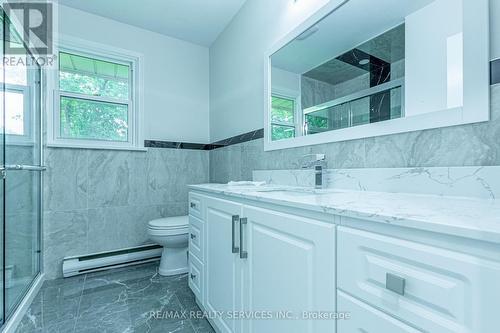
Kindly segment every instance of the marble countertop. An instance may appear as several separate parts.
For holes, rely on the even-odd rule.
[[[297,187],[272,185],[258,186],[231,186],[224,184],[201,184],[188,186],[193,190],[222,194],[229,196],[287,206],[377,222],[435,232],[485,241],[500,243],[500,200],[415,194],[338,190],[331,189],[319,190]]]

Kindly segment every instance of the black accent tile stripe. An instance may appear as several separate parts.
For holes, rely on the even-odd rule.
[[[492,61],[491,60],[490,67],[490,79],[491,85],[498,84],[500,83],[500,58]]]
[[[181,149],[204,150],[211,150],[217,148],[210,144],[189,143],[185,142],[162,141],[156,140],[144,140],[144,146],[150,148],[160,148]]]
[[[229,138],[212,143],[212,145],[219,146],[227,146],[245,142],[254,140],[259,139],[264,137],[264,128],[257,130],[249,132]],[[220,147],[215,147],[218,148]]]
[[[181,149],[204,150],[211,150],[223,147],[245,142],[258,139],[263,138],[264,134],[264,130],[262,129],[257,130],[246,133],[239,135],[210,144],[189,143],[185,142],[162,141],[156,140],[144,140],[144,146],[150,148],[160,148]]]

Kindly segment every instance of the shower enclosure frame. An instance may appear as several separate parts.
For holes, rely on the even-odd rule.
[[[8,239],[6,233],[7,229],[6,202],[7,193],[6,188],[6,179],[9,171],[6,167],[6,149],[7,143],[5,129],[4,125],[1,142],[3,145],[3,161],[2,180],[3,194],[2,203],[3,207],[2,216],[2,228],[3,232],[2,237],[2,265],[3,285],[0,286],[2,289],[2,310],[0,324],[0,332],[8,332],[14,329],[20,321],[40,288],[44,280],[43,257],[44,242],[43,244],[44,208],[43,190],[44,182],[43,171],[45,171],[45,167],[35,171],[39,173],[37,181],[33,183],[33,191],[37,190],[37,205],[36,213],[38,217],[37,221],[33,221],[36,225],[37,234],[33,236],[32,244],[38,244],[37,248],[32,251],[33,259],[38,262],[37,266],[38,270],[32,277],[30,282],[26,285],[23,291],[18,295],[10,310],[7,305],[6,294],[6,251]],[[35,70],[38,75],[34,80],[34,84],[33,95],[29,102],[33,108],[30,116],[35,122],[30,129],[32,135],[33,149],[38,149],[38,153],[33,155],[38,157],[40,166],[44,164],[44,147],[45,129],[46,93],[45,89],[46,75],[46,70],[37,64]],[[11,20],[9,19],[1,6],[0,10],[3,17],[2,54],[5,57],[5,29],[9,28],[7,22]],[[5,125],[5,94],[6,90],[5,77],[5,67],[1,73],[3,80],[1,92],[3,95],[3,111],[1,115]],[[27,57],[36,57],[23,41],[23,47],[25,48]],[[31,192],[33,196],[36,192]]]

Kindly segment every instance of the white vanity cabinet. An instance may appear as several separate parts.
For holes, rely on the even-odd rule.
[[[190,220],[193,237],[190,238],[190,285],[201,307],[212,313],[222,313],[211,320],[218,332],[233,333],[279,333],[283,332],[318,333],[329,332],[352,333],[498,333],[500,325],[500,267],[500,244],[400,226],[330,214],[316,210],[282,205],[255,199],[200,192],[191,192],[190,199],[196,203],[190,210]],[[314,315],[334,314],[348,314],[348,319],[316,319]]]
[[[203,259],[204,275],[203,296],[199,298],[195,283],[190,283],[191,288],[204,309],[213,313],[223,313],[211,321],[219,332],[257,332],[261,333],[290,332],[304,333],[323,332],[335,332],[336,320],[311,320],[304,316],[303,312],[310,316],[326,313],[332,314],[336,308],[335,258],[335,224],[306,217],[293,215],[219,198],[204,196],[196,196],[202,199],[201,205],[205,211],[198,216],[204,216],[204,250]],[[256,317],[242,319],[242,315]],[[197,261],[189,263],[195,268]]]

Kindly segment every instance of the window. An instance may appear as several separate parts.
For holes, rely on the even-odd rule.
[[[5,74],[0,76],[0,89],[2,89],[0,96],[0,108],[5,107],[5,118],[0,116],[0,127],[2,132],[6,134],[8,143],[29,143],[32,137],[31,132],[31,124],[30,99],[31,90],[28,83],[28,74],[30,76],[30,80],[34,80],[31,76],[35,75],[32,70],[28,73],[27,67],[22,64],[0,64],[0,72]]]
[[[137,114],[134,73],[136,61],[126,57],[109,57],[82,51],[61,49],[59,53],[58,76],[55,98],[55,110],[52,127],[53,136],[51,144],[58,145],[88,148],[137,148],[139,141],[137,130]]]
[[[271,125],[272,141],[295,137],[295,133],[296,129],[295,124],[296,102],[295,99],[276,95],[271,96]]]
[[[305,117],[305,131],[307,134],[311,134],[318,133],[328,130],[328,117],[323,116],[306,114]]]

